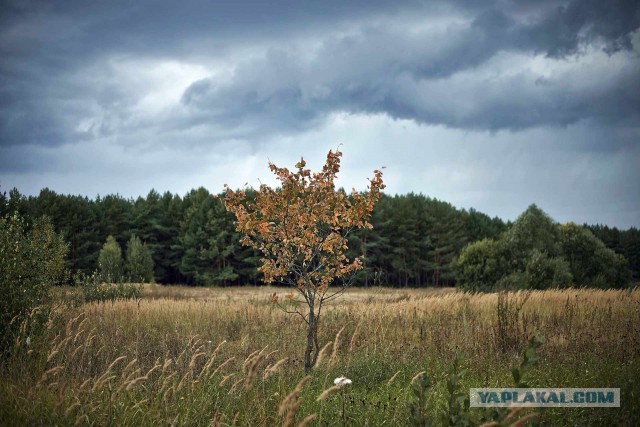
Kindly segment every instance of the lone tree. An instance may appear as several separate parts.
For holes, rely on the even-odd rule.
[[[281,188],[275,189],[263,184],[255,191],[253,201],[248,200],[244,191],[227,189],[225,196],[225,207],[234,213],[237,219],[237,231],[243,234],[242,244],[255,247],[263,253],[261,268],[267,283],[279,282],[292,287],[303,297],[306,308],[294,300],[294,291],[288,296],[291,304],[281,305],[275,293],[271,300],[286,312],[300,315],[308,325],[307,342],[304,360],[306,370],[310,370],[316,363],[319,351],[318,336],[318,326],[323,304],[340,295],[351,282],[354,272],[362,268],[363,264],[360,258],[350,260],[345,256],[348,234],[355,229],[372,227],[368,220],[384,186],[381,171],[375,170],[365,193],[359,193],[353,190],[350,196],[342,190],[336,190],[334,180],[339,172],[342,153],[329,151],[323,170],[312,174],[302,158],[296,165],[297,171],[293,172],[269,162],[269,167],[281,184]],[[329,292],[330,285],[338,288]]]
[[[126,269],[129,280],[140,283],[149,283],[154,281],[154,263],[150,252],[146,244],[141,241],[136,235],[132,235],[127,244],[126,257]]]
[[[120,246],[113,236],[109,235],[100,252],[98,261],[99,267],[103,280],[108,283],[115,283],[120,282],[122,275],[122,252]]]

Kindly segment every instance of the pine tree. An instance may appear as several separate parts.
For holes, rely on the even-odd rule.
[[[392,218],[394,227],[391,237],[393,258],[391,265],[398,275],[399,285],[406,287],[415,280],[417,273],[417,267],[420,250],[419,246],[420,236],[418,230],[418,217],[414,203],[415,195],[413,193],[406,195],[393,197],[397,202]]]
[[[497,239],[506,229],[506,225],[500,218],[496,217],[492,218],[487,215],[472,208],[467,212],[463,212],[466,224],[466,231],[469,241],[472,242],[478,241],[486,238]]]
[[[130,238],[132,225],[131,222],[132,201],[124,198],[117,194],[115,195],[108,195],[103,198],[98,197],[95,202],[96,206],[96,217],[99,222],[101,237],[103,239],[110,235],[114,237],[116,241],[123,244]]]
[[[161,283],[179,283],[182,279],[179,270],[180,260],[182,256],[181,248],[179,244],[180,232],[180,222],[182,215],[182,200],[178,195],[174,195],[169,192],[165,192],[159,201],[159,217],[157,223],[156,231],[155,246],[150,246],[155,262],[155,279]]]
[[[465,232],[465,226],[462,215],[451,204],[433,199],[428,201],[429,217],[429,233],[431,237],[431,242],[428,260],[432,274],[432,286],[450,285],[453,282],[455,275],[452,269],[452,263],[454,259],[460,252],[467,243],[467,236]]]
[[[242,260],[236,260],[235,254],[239,247],[239,234],[234,230],[233,215],[226,211],[221,201],[213,196],[204,187],[190,193],[185,199],[186,205],[180,240],[181,245],[184,251],[181,261],[180,268],[181,273],[197,284],[210,285],[226,285],[237,280],[239,276],[237,269]]]

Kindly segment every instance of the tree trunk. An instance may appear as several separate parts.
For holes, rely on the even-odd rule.
[[[318,319],[315,314],[313,307],[310,307],[308,322],[307,347],[306,348],[304,360],[305,370],[310,371],[316,363],[318,357],[319,349],[317,334],[318,326]]]

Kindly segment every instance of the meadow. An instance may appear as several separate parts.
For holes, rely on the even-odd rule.
[[[432,389],[426,396],[427,412],[437,426],[448,399],[446,383],[455,354],[464,352],[462,390],[467,394],[470,387],[512,387],[511,369],[519,364],[529,339],[539,333],[545,340],[538,352],[541,358],[530,373],[532,387],[620,387],[621,408],[543,408],[525,425],[640,425],[640,290],[554,290],[502,293],[471,294],[447,288],[429,289],[352,288],[324,310],[319,333],[324,349],[317,367],[307,374],[303,367],[306,326],[300,318],[282,312],[270,303],[273,292],[284,298],[289,289],[268,287],[209,288],[145,285],[140,300],[78,304],[73,289],[58,291],[57,301],[43,331],[31,331],[29,322],[24,324],[14,353],[0,372],[0,425],[300,425],[408,425],[413,395],[411,382],[422,371],[431,379]],[[353,381],[341,390],[324,393],[340,375]],[[470,415],[478,421],[484,416],[483,410],[471,408]]]

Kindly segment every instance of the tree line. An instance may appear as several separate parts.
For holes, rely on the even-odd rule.
[[[241,236],[235,230],[233,214],[227,212],[219,196],[201,187],[181,196],[167,192],[150,191],[146,197],[126,198],[119,195],[109,195],[92,199],[83,196],[65,195],[44,188],[37,196],[22,195],[15,189],[6,194],[0,192],[0,217],[14,211],[30,221],[47,215],[58,233],[62,234],[68,243],[67,266],[71,271],[90,274],[100,268],[100,254],[110,235],[113,240],[108,246],[129,247],[136,238],[135,249],[130,249],[145,259],[139,262],[146,266],[153,265],[153,278],[156,282],[170,284],[215,285],[262,284],[258,268],[261,256],[255,249],[240,245]],[[629,270],[636,281],[640,276],[640,232],[636,227],[625,230],[597,225],[593,226],[559,225],[549,219],[541,222],[553,229],[551,237],[557,243],[547,246],[535,242],[545,236],[536,232],[536,224],[524,228],[522,224],[530,219],[525,213],[513,224],[472,209],[458,209],[449,203],[419,194],[394,195],[384,195],[376,205],[371,220],[374,229],[359,230],[349,236],[348,258],[364,255],[364,268],[357,273],[354,283],[358,285],[425,286],[441,286],[452,285],[468,279],[460,262],[464,249],[470,247],[478,253],[477,245],[491,246],[491,242],[507,241],[518,230],[523,229],[518,238],[523,250],[519,252],[500,252],[498,258],[516,260],[514,265],[507,266],[509,274],[499,275],[498,280],[520,271],[522,280],[529,264],[529,274],[534,274],[534,266],[563,264],[556,269],[559,277],[567,262],[572,280],[586,282],[578,273],[579,267],[566,258],[585,256],[596,248],[602,262],[614,260],[606,249],[621,255],[613,269],[620,271],[620,281]],[[560,243],[562,232],[568,233],[567,227],[580,229],[583,255],[568,252],[567,246]],[[490,263],[496,261],[487,256],[496,248],[491,247],[474,257]],[[610,277],[599,271],[585,274],[605,280]],[[144,257],[148,250],[152,263]],[[147,277],[145,272],[135,272],[141,277]],[[132,269],[123,264],[122,271]],[[245,197],[254,197],[249,190]]]
[[[574,223],[558,224],[534,204],[524,211],[510,228],[496,239],[483,239],[466,246],[455,261],[456,278],[462,288],[473,291],[488,291],[498,289],[539,289],[576,287],[623,288],[629,286],[632,280],[632,273],[629,267],[629,261],[622,255],[609,248],[587,228]]]

